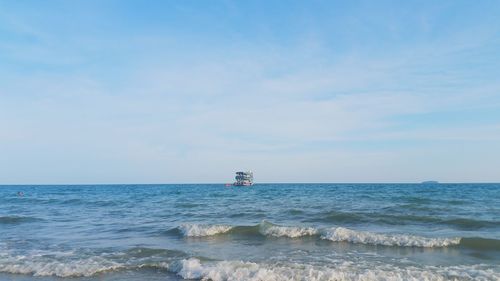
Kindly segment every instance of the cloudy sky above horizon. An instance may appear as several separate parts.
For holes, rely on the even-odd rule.
[[[500,182],[500,1],[96,1],[0,1],[0,184],[101,183],[176,183],[231,182],[235,170],[253,170],[257,182],[410,182],[428,180],[448,182]]]

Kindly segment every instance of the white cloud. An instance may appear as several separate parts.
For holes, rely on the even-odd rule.
[[[0,178],[7,182],[137,182],[222,181],[237,168],[256,169],[256,176],[264,181],[402,181],[432,178],[453,180],[461,177],[455,172],[470,169],[470,175],[462,180],[495,180],[495,173],[488,167],[498,165],[498,158],[491,157],[480,166],[472,166],[469,160],[478,160],[483,152],[498,156],[493,143],[479,148],[473,142],[490,142],[500,139],[498,119],[487,124],[443,125],[431,128],[401,128],[401,116],[471,109],[476,111],[500,107],[499,82],[480,84],[471,79],[461,81],[474,70],[445,68],[464,49],[476,48],[477,44],[448,46],[447,42],[423,49],[416,45],[414,49],[384,57],[350,54],[324,59],[324,49],[316,42],[284,49],[253,46],[244,53],[234,51],[222,56],[208,50],[205,60],[171,59],[172,49],[151,53],[146,59],[130,62],[117,74],[86,69],[71,72],[13,73],[0,67],[3,76],[0,80],[0,152],[4,156],[0,161]],[[22,58],[28,61],[45,52],[48,46],[41,46],[42,52],[34,51]],[[391,146],[391,142],[423,142],[419,145]],[[455,145],[448,150],[440,143],[427,147],[427,142],[443,142]],[[444,159],[456,159],[455,164],[449,167]],[[371,144],[385,143],[384,148],[373,148]],[[348,146],[350,142],[362,143],[357,147]],[[311,45],[316,46],[317,53],[309,51]],[[438,69],[437,74],[430,75],[430,69]],[[87,59],[76,52],[74,58]],[[25,56],[15,51],[13,56]],[[426,159],[435,164],[429,166]]]

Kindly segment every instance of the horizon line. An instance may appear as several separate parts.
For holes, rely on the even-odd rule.
[[[118,186],[123,185],[186,185],[224,185],[228,182],[191,182],[184,182],[182,183],[57,183],[53,184],[49,183],[42,183],[38,184],[28,183],[24,183],[8,184],[0,183],[0,187],[7,186],[95,186],[114,185]],[[425,184],[426,181],[419,182],[262,182],[252,184],[254,185],[261,185],[284,184],[338,184],[342,185],[349,184],[409,184],[407,185],[416,184]],[[436,183],[427,183],[430,184],[500,184],[500,182],[444,182],[436,181]]]

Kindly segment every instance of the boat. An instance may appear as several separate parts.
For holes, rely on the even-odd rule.
[[[249,171],[240,171],[236,172],[235,180],[236,180],[233,184],[233,186],[249,186],[253,185],[253,172]]]

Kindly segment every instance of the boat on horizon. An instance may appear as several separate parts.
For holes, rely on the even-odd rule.
[[[249,171],[240,171],[236,172],[235,180],[237,180],[231,185],[236,186],[252,186],[253,184],[253,172]]]

